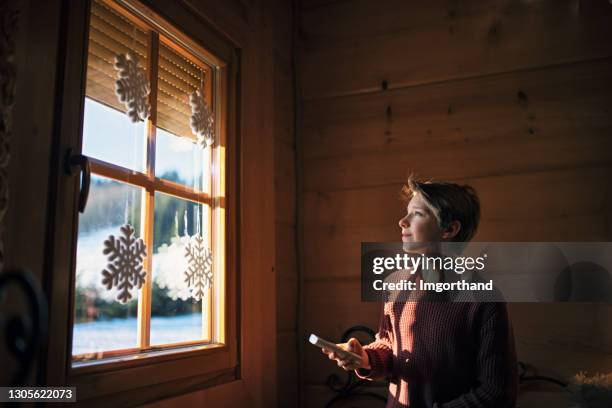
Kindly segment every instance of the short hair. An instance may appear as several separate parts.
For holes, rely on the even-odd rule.
[[[471,240],[475,234],[480,220],[480,203],[476,191],[470,185],[461,185],[448,182],[418,181],[411,175],[403,186],[400,194],[402,199],[407,202],[411,200],[416,194],[420,194],[429,205],[438,222],[439,228],[445,229],[449,227],[452,221],[456,220],[461,223],[461,228],[453,240],[459,242],[466,242]]]

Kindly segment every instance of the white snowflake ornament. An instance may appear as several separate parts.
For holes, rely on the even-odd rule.
[[[119,54],[115,56],[115,64],[114,66],[117,71],[118,78],[116,82],[115,92],[120,102],[124,103],[127,109],[127,113],[132,122],[136,122],[147,119],[150,115],[150,106],[148,97],[150,92],[150,85],[143,68],[139,66],[138,58],[130,50],[125,54]]]
[[[191,242],[185,247],[185,256],[188,261],[188,267],[185,273],[186,278],[185,281],[191,290],[192,296],[197,300],[201,300],[205,293],[205,289],[209,287],[212,283],[212,252],[204,243],[204,239],[199,233],[191,237]]]
[[[214,142],[214,117],[212,112],[205,100],[203,84],[198,89],[190,94],[190,105],[192,110],[192,114],[190,120],[190,126],[194,135],[197,137],[197,143],[204,148],[211,146]]]
[[[109,262],[106,268],[102,272],[103,277],[102,282],[108,291],[114,287],[120,290],[116,298],[124,304],[132,297],[131,290],[135,287],[139,290],[145,282],[146,272],[143,266],[143,262],[146,255],[146,246],[142,239],[137,239],[134,235],[134,229],[131,225],[127,224],[120,227],[122,235],[117,238],[111,234],[104,242],[104,247],[103,254],[107,256]]]

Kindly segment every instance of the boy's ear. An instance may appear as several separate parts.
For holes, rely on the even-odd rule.
[[[448,227],[444,229],[442,234],[442,238],[447,239],[452,239],[457,235],[461,228],[461,224],[459,220],[455,220],[450,223]]]

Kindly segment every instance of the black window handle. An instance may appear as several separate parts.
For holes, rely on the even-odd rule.
[[[66,171],[68,175],[75,175],[75,168],[78,168],[82,172],[81,183],[78,205],[79,212],[83,213],[87,203],[89,193],[91,176],[89,160],[87,156],[79,154],[74,154],[72,148],[70,148],[67,153],[66,162]]]

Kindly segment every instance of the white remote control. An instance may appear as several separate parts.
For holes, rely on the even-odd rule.
[[[334,343],[328,341],[319,337],[312,333],[309,338],[310,343],[316,346],[335,352],[339,356],[344,359],[348,358],[354,360],[360,364],[361,364],[362,360],[361,356],[349,351],[343,349],[338,346]]]

